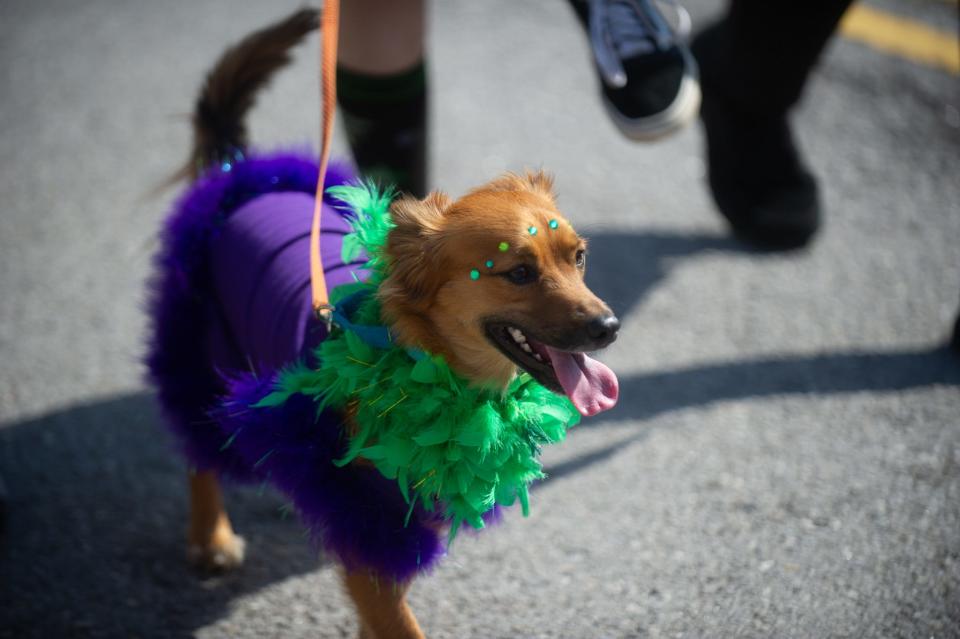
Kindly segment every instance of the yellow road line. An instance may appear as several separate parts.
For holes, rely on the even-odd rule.
[[[902,57],[922,64],[942,68],[954,74],[960,74],[960,45],[956,36],[948,32],[933,28],[922,23],[857,3],[849,8],[840,25],[841,33],[848,38],[868,45],[884,52]]]

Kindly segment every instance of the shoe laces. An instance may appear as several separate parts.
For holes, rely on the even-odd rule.
[[[676,33],[651,0],[589,0],[589,23],[591,44],[597,65],[604,82],[614,88],[623,88],[627,83],[627,76],[621,60],[668,50],[675,46],[678,34],[683,39],[689,34],[691,21],[688,12],[674,0],[663,0],[677,12],[678,24]]]

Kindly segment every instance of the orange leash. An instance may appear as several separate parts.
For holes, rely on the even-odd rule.
[[[320,317],[328,321],[330,308],[321,254],[321,217],[325,177],[328,164],[336,103],[336,76],[339,20],[339,0],[325,0],[322,11],[321,22],[321,77],[322,99],[321,141],[319,172],[311,230],[310,249],[310,268],[313,310]]]

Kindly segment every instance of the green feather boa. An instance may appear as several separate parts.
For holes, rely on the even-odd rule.
[[[336,329],[317,349],[318,370],[299,364],[280,373],[274,391],[257,406],[276,406],[296,392],[315,397],[319,410],[354,407],[357,429],[339,466],[361,457],[373,463],[385,477],[395,479],[412,512],[418,499],[429,512],[438,508],[449,523],[451,541],[464,521],[475,528],[483,528],[482,515],[498,504],[509,507],[519,499],[524,515],[528,515],[528,488],[532,481],[544,477],[538,456],[541,445],[563,441],[567,428],[580,420],[570,401],[547,390],[526,373],[521,373],[504,392],[475,387],[452,371],[442,357],[414,354],[397,345],[385,350],[370,346],[352,332]],[[330,298],[334,304],[360,289],[374,293],[389,268],[383,250],[393,224],[388,211],[392,193],[363,185],[330,188],[330,192],[350,207],[353,232],[344,239],[343,259],[347,264],[365,251],[370,280],[336,288]],[[380,306],[375,294],[369,294],[351,320],[362,325],[381,325]]]

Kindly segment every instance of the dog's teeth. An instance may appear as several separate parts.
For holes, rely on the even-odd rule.
[[[543,361],[541,355],[540,357],[539,353],[534,353],[533,355],[535,359],[541,362]]]
[[[526,342],[522,342],[524,343],[521,343],[521,347],[524,351],[528,352],[532,352],[532,350],[530,346]]]
[[[526,342],[526,338],[520,330],[512,327],[508,328],[509,333],[514,340],[515,341],[522,344],[522,343]]]

